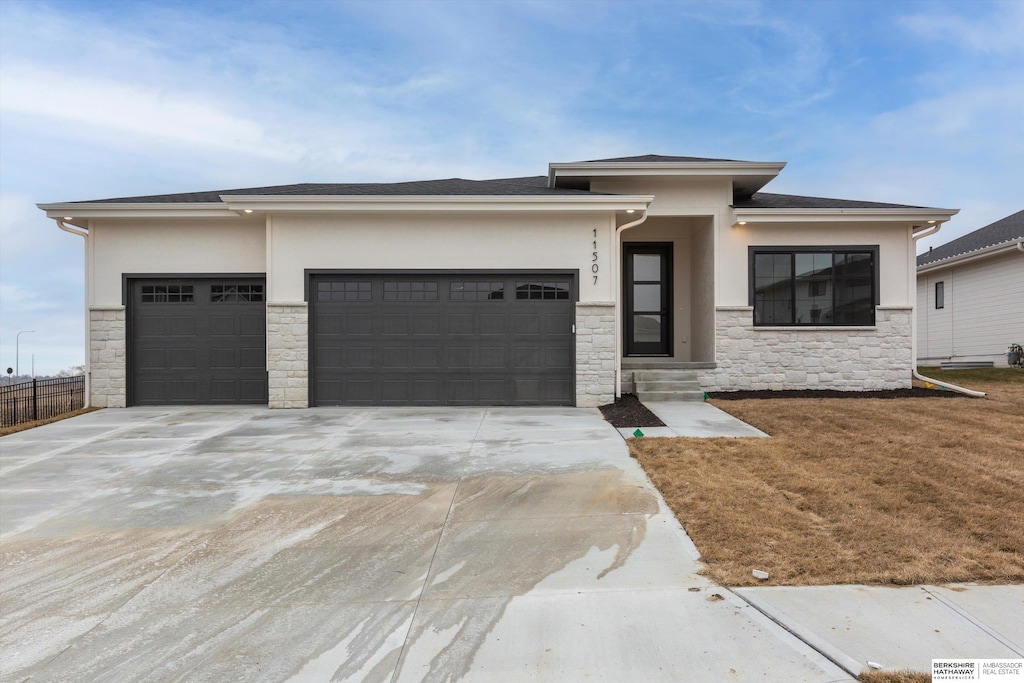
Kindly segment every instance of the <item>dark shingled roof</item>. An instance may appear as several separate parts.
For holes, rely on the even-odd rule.
[[[695,162],[729,162],[748,163],[730,159],[707,158],[684,156],[668,156],[652,154],[613,158],[590,160],[586,160],[579,163],[604,163],[629,162],[652,163]]]
[[[916,258],[919,267],[930,263],[965,254],[1001,244],[1024,239],[1024,209],[945,244],[934,248]]]
[[[561,188],[548,188],[544,177],[537,177],[541,180],[530,178],[519,178],[479,181],[456,178],[437,180],[390,183],[326,184],[302,184],[158,195],[140,196],[95,200],[77,203],[219,203],[221,195],[321,196],[455,196],[459,195],[490,196],[586,195],[595,194],[586,191]]]
[[[865,201],[778,194],[757,192],[748,198],[734,198],[733,208],[782,209],[842,209],[846,208],[855,209],[859,208],[870,209],[887,209],[928,208],[924,207],[897,204]]]

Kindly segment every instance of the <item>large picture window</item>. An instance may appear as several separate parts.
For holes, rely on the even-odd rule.
[[[874,325],[878,293],[877,246],[841,248],[750,248],[750,297],[754,312],[754,324],[766,326],[819,326],[840,325],[845,326]]]

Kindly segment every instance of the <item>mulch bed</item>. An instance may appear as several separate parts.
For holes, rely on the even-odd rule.
[[[604,418],[616,428],[645,427],[656,427],[665,426],[663,422],[652,412],[638,400],[634,394],[624,394],[613,403],[598,407]]]
[[[966,395],[951,391],[939,390],[915,387],[908,389],[865,391],[815,390],[742,391],[712,392],[708,394],[708,398],[722,400],[767,399],[794,398],[844,398],[859,399],[878,398],[885,399],[908,398],[973,398]]]

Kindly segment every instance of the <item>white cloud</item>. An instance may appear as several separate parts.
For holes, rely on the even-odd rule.
[[[300,155],[299,149],[270,138],[262,124],[232,113],[212,101],[209,94],[194,94],[66,74],[27,66],[5,65],[0,73],[0,87],[5,95],[0,101],[0,111],[83,125],[83,132],[90,128],[101,129],[105,135],[112,130],[122,134],[135,134],[173,144],[238,153],[277,160],[291,160]]]
[[[936,42],[951,42],[970,51],[1006,56],[1024,54],[1024,4],[1018,0],[1011,0],[994,4],[993,11],[984,15],[967,16],[963,14],[941,13],[933,4],[929,4],[927,13],[911,15],[900,19],[900,24],[921,38]],[[987,7],[979,3],[970,3],[970,7],[977,9]]]

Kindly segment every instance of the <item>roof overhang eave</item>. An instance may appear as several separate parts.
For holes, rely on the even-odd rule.
[[[851,222],[888,222],[932,224],[945,222],[958,213],[960,209],[918,208],[818,208],[813,209],[787,208],[770,209],[737,207],[733,209],[738,222],[741,220],[747,223]]]
[[[959,254],[917,266],[917,273],[922,274],[948,267],[959,265],[1009,252],[1020,250],[1017,245],[1024,241],[1024,236],[1012,240],[976,250]]]
[[[123,218],[224,218],[257,213],[280,212],[319,212],[323,213],[364,212],[466,211],[489,212],[502,211],[595,212],[647,210],[654,196],[596,195],[508,196],[476,195],[383,196],[377,195],[355,196],[308,196],[222,195],[222,202],[186,203],[64,203],[36,204],[49,218],[62,219],[71,224],[80,225],[92,218],[118,219]]]
[[[786,162],[761,162],[724,161],[718,162],[554,162],[549,164],[549,182],[557,176],[574,177],[658,176],[693,175],[744,176],[776,175],[786,166]]]
[[[213,203],[98,203],[77,202],[73,203],[59,203],[39,204],[35,206],[45,212],[49,219],[66,219],[64,222],[84,227],[88,219],[97,218],[214,218],[237,217],[225,204],[219,202]]]
[[[556,188],[558,178],[587,179],[633,177],[728,177],[732,179],[734,190],[746,195],[752,195],[778,176],[785,166],[786,162],[757,162],[724,161],[720,162],[591,162],[549,163],[548,185]]]

